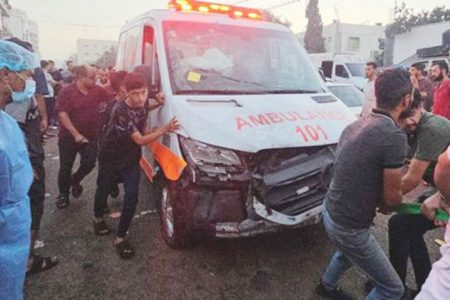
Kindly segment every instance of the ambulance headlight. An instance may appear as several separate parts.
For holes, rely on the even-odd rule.
[[[231,150],[209,145],[198,141],[182,137],[181,136],[180,140],[183,151],[188,161],[188,162],[192,163],[197,166],[219,165],[226,167],[230,167],[243,166],[239,157],[235,152]]]

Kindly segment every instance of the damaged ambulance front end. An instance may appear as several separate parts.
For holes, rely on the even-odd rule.
[[[332,175],[335,147],[343,130],[355,118],[345,105],[327,91],[295,36],[284,26],[260,21],[238,20],[227,17],[203,16],[175,13],[158,13],[155,30],[156,47],[154,51],[161,77],[161,86],[166,95],[166,105],[150,118],[153,126],[159,127],[175,116],[181,125],[181,130],[164,137],[162,143],[183,162],[179,178],[170,178],[163,172],[161,204],[161,228],[164,239],[173,248],[184,248],[194,234],[199,233],[223,238],[246,237],[319,223],[323,200]],[[147,150],[144,157],[152,154]]]

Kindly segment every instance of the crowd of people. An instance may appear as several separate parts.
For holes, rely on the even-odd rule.
[[[432,268],[426,244],[423,237],[425,233],[443,225],[435,221],[435,212],[440,206],[448,212],[450,179],[448,169],[448,156],[450,152],[450,83],[448,65],[443,61],[433,65],[430,74],[431,80],[424,76],[424,66],[414,63],[408,71],[401,69],[388,69],[377,76],[376,63],[368,62],[366,68],[367,85],[361,118],[345,129],[338,144],[334,175],[326,197],[323,214],[324,224],[331,240],[338,250],[331,260],[316,290],[318,294],[333,299],[354,299],[338,287],[338,280],[347,269],[354,265],[362,269],[368,278],[365,288],[368,299],[450,299],[450,253],[447,245],[442,248],[443,257],[435,266],[436,270],[430,274]],[[388,221],[389,259],[370,231],[377,210],[384,213],[391,211],[402,202],[403,197],[423,183],[426,187],[416,201],[422,204],[423,215],[395,214]],[[408,258],[412,262],[417,290],[409,289],[406,284]],[[446,236],[447,241],[450,233],[449,225]]]
[[[107,202],[108,196],[117,197],[119,193],[118,184],[124,184],[124,197],[120,218],[113,242],[119,256],[126,260],[134,255],[134,248],[126,238],[138,202],[141,147],[181,127],[175,118],[162,127],[149,129],[147,125],[148,113],[165,105],[164,93],[149,94],[148,79],[149,69],[140,65],[132,72],[103,69],[93,65],[77,65],[68,60],[65,70],[58,70],[52,60],[38,60],[29,43],[14,38],[0,41],[0,283],[0,299],[18,299],[22,298],[24,277],[54,268],[58,263],[57,256],[43,257],[33,253],[44,209],[45,190],[44,141],[57,132],[60,165],[57,182],[59,194],[55,203],[58,209],[65,209],[71,204],[71,197],[78,198],[83,194],[83,179],[98,165],[97,186],[93,205],[92,224],[95,235],[107,235],[112,233],[103,216],[110,211]],[[447,226],[446,239],[449,244],[442,247],[443,257],[432,266],[423,234],[445,224],[435,221],[436,212],[440,207],[450,213],[450,84],[448,65],[444,62],[434,63],[428,79],[421,64],[414,64],[408,69],[389,69],[377,74],[377,65],[371,62],[366,67],[367,86],[361,118],[344,129],[338,145],[333,178],[324,202],[323,221],[330,239],[337,249],[315,291],[320,295],[332,299],[353,299],[339,287],[339,277],[352,266],[358,266],[369,278],[365,286],[368,299],[450,299],[450,225]],[[402,202],[403,196],[422,185],[427,186],[416,200],[422,204],[422,215],[393,214],[388,222],[389,256],[385,254],[370,230],[377,212],[390,213]],[[417,291],[406,287],[408,258],[413,262]],[[73,170],[78,155],[80,164]]]
[[[109,195],[118,196],[118,184],[122,183],[124,187],[124,200],[119,223],[113,243],[120,257],[125,259],[134,256],[134,250],[125,237],[133,218],[138,200],[139,186],[141,147],[169,132],[179,129],[178,121],[173,119],[161,128],[147,129],[147,113],[164,105],[164,94],[148,95],[148,70],[139,66],[134,72],[105,70],[92,65],[75,65],[69,61],[66,70],[57,70],[53,61],[38,61],[31,44],[14,38],[0,43],[0,121],[0,222],[0,299],[21,299],[24,277],[51,269],[58,264],[58,257],[43,257],[34,253],[34,247],[39,234],[41,219],[44,210],[45,188],[45,177],[43,140],[53,137],[49,129],[58,129],[58,143],[60,166],[58,177],[59,194],[55,205],[62,210],[70,204],[70,197],[80,197],[83,191],[82,181],[94,168],[98,159],[99,167],[93,212],[93,229],[98,236],[111,233],[102,216],[108,212],[107,199]],[[73,170],[75,159],[80,155],[80,161],[77,171]]]

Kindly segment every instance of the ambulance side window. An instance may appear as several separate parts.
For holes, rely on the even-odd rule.
[[[153,28],[149,26],[144,27],[143,49],[142,54],[143,52],[142,62],[144,65],[149,66],[151,71],[150,74],[150,81],[153,85],[149,89],[159,89],[159,84],[160,78],[159,73],[159,69],[155,44],[155,33]]]
[[[125,43],[124,62],[124,68],[125,70],[130,72],[134,69],[138,62],[137,61],[137,56],[139,41],[139,35],[140,31],[138,26],[129,29],[127,32]]]
[[[124,65],[125,49],[126,49],[125,45],[126,39],[126,32],[122,32],[119,39],[119,47],[116,62],[116,67],[118,70],[122,70],[125,68]]]

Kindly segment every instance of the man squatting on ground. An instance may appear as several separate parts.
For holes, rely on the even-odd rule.
[[[409,144],[411,148],[412,158],[406,174],[402,177],[401,188],[404,195],[420,185],[422,181],[426,181],[429,185],[417,199],[420,203],[437,192],[433,179],[434,168],[440,155],[450,143],[450,122],[445,118],[425,111],[423,99],[420,94],[419,90],[415,89],[411,108],[400,116],[402,120],[401,125],[409,136]],[[410,257],[414,271],[417,289],[419,292],[431,269],[431,262],[423,235],[428,231],[437,227],[423,215],[397,214],[389,219],[389,249],[390,261],[405,286],[408,259]]]

